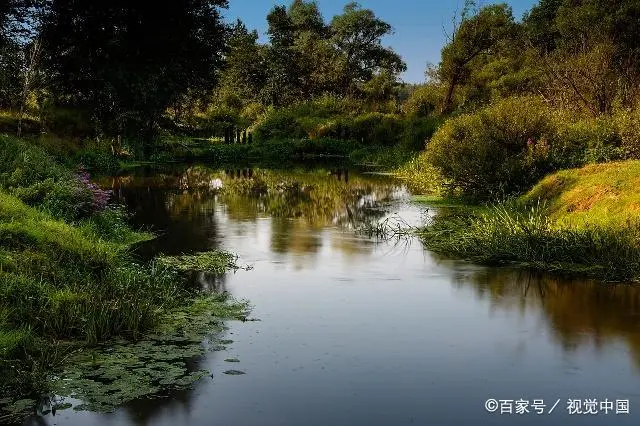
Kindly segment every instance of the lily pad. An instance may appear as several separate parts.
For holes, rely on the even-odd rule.
[[[112,411],[118,406],[133,400],[145,397],[153,397],[171,390],[188,388],[205,376],[210,376],[210,372],[203,370],[192,371],[188,366],[195,360],[209,350],[217,350],[230,340],[220,340],[216,337],[222,330],[220,311],[233,318],[243,315],[247,308],[246,304],[229,305],[228,300],[218,297],[204,299],[199,299],[188,309],[174,312],[166,322],[151,334],[139,341],[126,343],[122,341],[112,345],[81,352],[71,359],[65,370],[54,379],[53,390],[58,396],[78,398],[83,403],[73,409],[106,412]],[[244,374],[242,371],[230,374]]]

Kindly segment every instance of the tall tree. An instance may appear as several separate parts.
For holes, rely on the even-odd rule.
[[[450,109],[455,88],[465,80],[470,74],[472,61],[491,52],[497,45],[511,34],[515,27],[511,8],[505,4],[484,6],[471,16],[464,14],[449,43],[443,48],[439,70],[440,78],[447,83],[447,92],[440,112],[446,112]]]
[[[92,109],[99,133],[112,134],[126,130],[137,133],[144,142],[145,153],[149,152],[158,121],[165,108],[190,89],[206,92],[211,90],[216,82],[223,59],[224,40],[227,30],[220,15],[220,9],[227,6],[226,0],[182,0],[165,3],[162,7],[151,7],[147,4],[122,0],[97,0],[90,3],[82,0],[51,0],[51,9],[43,28],[42,38],[47,42],[46,62],[65,98]],[[125,128],[126,123],[132,121],[133,127]]]
[[[6,0],[0,3],[0,105],[7,107],[14,107],[23,104],[25,88],[29,88],[32,82],[35,71],[36,57],[35,52],[39,52],[39,44],[36,40],[39,28],[40,19],[46,9],[46,3],[42,0]]]
[[[390,25],[379,18],[369,9],[362,9],[358,3],[352,2],[345,6],[342,14],[334,17],[331,23],[332,42],[340,56],[340,65],[342,77],[341,82],[341,88],[344,94],[352,95],[356,93],[360,85],[370,80],[375,74],[383,72],[396,76],[406,70],[406,66],[400,57],[392,49],[382,46],[382,38],[386,35],[393,33]]]
[[[305,99],[320,95],[326,92],[332,91],[335,85],[335,75],[334,71],[335,53],[328,39],[331,33],[320,12],[317,2],[313,1],[294,0],[289,7],[288,14],[294,26],[294,49],[298,60],[301,96]]]
[[[300,97],[301,81],[301,63],[294,48],[295,36],[295,26],[285,6],[275,6],[267,16],[270,45],[268,56],[268,77],[264,92],[267,102],[276,106],[281,106]]]
[[[224,70],[221,81],[222,88],[226,91],[234,91],[236,96],[244,100],[254,100],[262,89],[266,78],[264,46],[258,44],[258,35],[257,31],[249,31],[243,22],[238,20],[231,29],[229,38]]]
[[[523,21],[524,26],[527,36],[533,45],[544,53],[548,53],[556,49],[560,40],[561,36],[556,24],[556,18],[558,11],[565,0],[540,0],[538,4],[525,14]]]

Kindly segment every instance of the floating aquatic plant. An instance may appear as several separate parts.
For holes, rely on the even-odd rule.
[[[183,271],[191,271],[195,270],[200,271],[217,274],[222,274],[229,270],[236,270],[241,268],[237,263],[237,256],[229,252],[217,250],[190,255],[172,256],[165,256],[159,257],[158,261],[167,267]]]
[[[77,353],[70,361],[64,371],[55,378],[53,389],[56,394],[83,401],[73,410],[111,411],[120,405],[139,398],[157,396],[171,390],[188,388],[203,377],[211,376],[210,371],[190,368],[189,364],[208,351],[225,349],[233,341],[217,338],[225,329],[221,319],[245,319],[249,309],[246,302],[229,301],[228,296],[216,295],[208,298],[195,300],[189,308],[176,311],[162,325],[139,341],[134,343],[122,340],[105,346]]]

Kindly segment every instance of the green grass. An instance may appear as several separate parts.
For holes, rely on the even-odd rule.
[[[640,220],[640,161],[634,160],[590,165],[579,169],[564,170],[546,177],[522,198],[522,202],[530,204],[539,202],[545,205],[548,216],[552,219],[568,225],[583,226],[593,225],[618,227],[623,226],[628,222]]]
[[[120,338],[136,340],[172,319],[176,312],[187,312],[209,296],[194,288],[185,269],[203,268],[218,275],[235,267],[235,256],[225,252],[204,253],[194,257],[184,256],[171,260],[155,260],[148,264],[135,264],[130,253],[131,244],[153,237],[148,234],[135,232],[126,225],[126,213],[116,205],[80,216],[67,215],[84,197],[75,184],[72,171],[30,140],[0,136],[0,355],[0,400],[34,396],[46,390],[52,373],[71,350]],[[235,305],[230,301],[229,313]]]
[[[349,155],[350,160],[355,164],[369,166],[381,167],[387,170],[391,170],[401,166],[412,160],[416,156],[416,152],[397,146],[395,147],[367,147],[354,150]]]
[[[233,255],[223,252],[202,254],[194,258],[185,256],[169,261],[155,261],[148,265],[137,265],[129,258],[128,244],[117,239],[108,240],[95,231],[96,224],[89,221],[78,226],[65,223],[26,205],[16,198],[0,192],[0,311],[0,353],[17,357],[19,361],[5,365],[0,364],[0,370],[31,371],[43,363],[36,357],[28,358],[26,354],[40,351],[38,347],[58,341],[72,341],[84,344],[93,344],[117,337],[136,339],[163,322],[171,312],[187,307],[200,297],[191,288],[186,275],[180,272],[186,268],[205,268],[216,273],[222,273],[235,266]],[[16,381],[26,381],[24,374],[0,384],[3,393],[9,392]]]
[[[519,265],[538,270],[553,271],[592,277],[604,281],[640,281],[640,222],[636,208],[640,199],[636,189],[640,179],[640,161],[625,161],[562,171],[547,177],[528,193],[516,200],[486,208],[472,210],[461,208],[437,215],[419,234],[427,247],[436,252],[489,265]]]
[[[415,156],[408,161],[394,169],[394,175],[406,182],[407,185],[413,194],[418,195],[427,195],[437,197],[443,195],[449,196],[453,194],[444,194],[442,190],[444,179],[437,169],[428,163],[425,153],[423,152]]]

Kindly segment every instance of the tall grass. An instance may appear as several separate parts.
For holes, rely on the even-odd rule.
[[[174,262],[154,261],[148,264],[135,264],[130,253],[130,245],[152,236],[132,231],[126,224],[126,212],[117,206],[105,206],[108,194],[89,181],[88,174],[79,175],[58,162],[39,147],[21,139],[0,136],[0,376],[0,401],[8,393],[14,396],[37,390],[42,384],[47,368],[59,361],[57,342],[64,341],[82,345],[102,342],[114,337],[136,338],[162,323],[173,311],[190,306],[200,295],[188,280],[188,276]],[[210,264],[218,265],[216,272],[221,273],[232,266],[231,255],[217,252],[208,256]],[[78,206],[84,207],[79,215]],[[179,260],[189,261],[188,257]]]
[[[555,271],[588,276],[605,281],[640,281],[640,223],[629,221],[624,226],[614,227],[591,226],[585,227],[560,225],[547,217],[541,205],[523,209],[507,203],[491,207],[483,212],[473,214],[457,211],[435,216],[432,222],[419,233],[424,244],[432,251],[488,265],[503,265],[514,264],[540,270]]]

